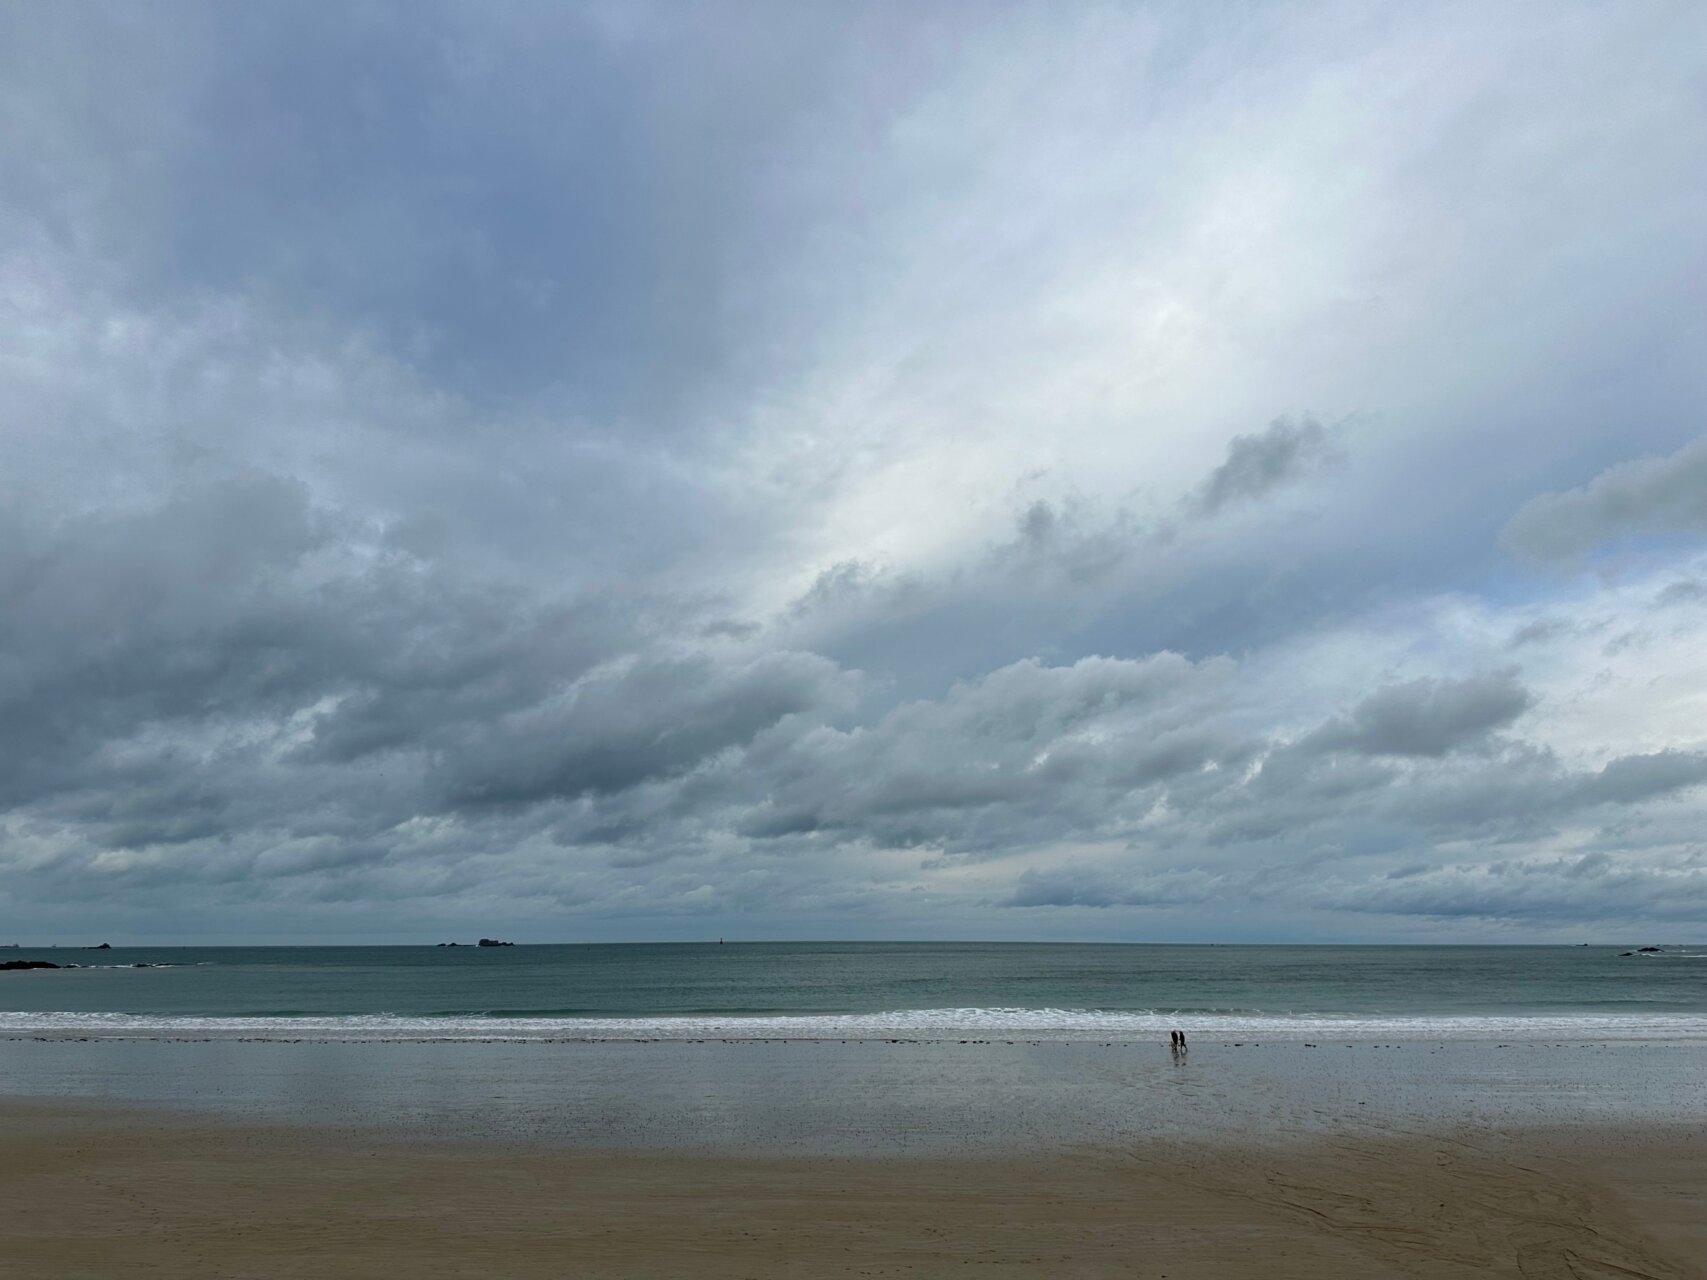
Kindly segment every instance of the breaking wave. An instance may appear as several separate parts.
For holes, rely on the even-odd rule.
[[[1224,1013],[1005,1008],[947,1008],[852,1014],[605,1017],[450,1015],[262,1015],[229,1017],[67,1012],[0,1012],[0,1038],[92,1039],[392,1042],[549,1042],[730,1040],[1095,1041],[1155,1039],[1178,1027],[1196,1040],[1315,1041],[1612,1041],[1707,1040],[1707,1014],[1621,1014],[1414,1016]]]

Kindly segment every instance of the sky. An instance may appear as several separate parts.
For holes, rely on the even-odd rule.
[[[1707,12],[1697,3],[1164,4],[766,3],[0,3],[0,941],[144,943],[855,938],[1443,942],[1671,941],[1707,937]]]

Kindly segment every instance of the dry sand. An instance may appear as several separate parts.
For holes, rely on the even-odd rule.
[[[1139,1149],[1059,1151],[1026,1158],[874,1159],[738,1157],[483,1146],[415,1141],[402,1136],[238,1126],[155,1114],[0,1101],[0,1274],[12,1280],[130,1277],[551,1277],[1132,1276],[1186,1279],[1506,1276],[1568,1280],[1703,1276],[1707,1252],[1707,1143],[1695,1133],[1614,1134],[1591,1130],[1471,1138],[1417,1135],[1311,1140],[1268,1148],[1156,1143]]]

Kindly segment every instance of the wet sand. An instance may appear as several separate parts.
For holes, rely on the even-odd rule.
[[[471,1143],[386,1130],[247,1124],[160,1111],[0,1099],[0,1269],[13,1280],[148,1276],[198,1277],[1109,1276],[1365,1280],[1369,1277],[1686,1277],[1707,1274],[1707,1144],[1698,1127],[1521,1129],[1312,1136],[1289,1142],[1143,1140],[1015,1154],[912,1158],[693,1153]]]
[[[1158,1140],[1389,1136],[1392,1132],[1656,1127],[1697,1123],[1707,1112],[1707,1044],[1490,1043],[1348,1044],[1199,1044],[1175,1059],[1164,1044],[831,1042],[468,1044],[100,1041],[0,1042],[0,1091],[15,1095],[194,1112],[241,1123],[400,1129],[440,1138],[584,1148],[667,1150],[709,1155],[906,1156],[1000,1155],[1085,1146],[1119,1149]]]

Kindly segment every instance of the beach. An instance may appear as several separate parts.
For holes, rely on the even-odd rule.
[[[1707,1028],[1692,954],[1635,963],[1563,949],[1523,952],[942,947],[720,948],[523,948],[479,957],[380,949],[145,952],[150,965],[16,974],[0,1033],[0,1249],[6,1280],[71,1277],[992,1276],[1277,1277],[1692,1277],[1707,1257]],[[1157,1008],[1195,986],[1204,1008]],[[1167,1030],[1184,1028],[1190,1048],[1172,1053]]]
[[[0,0],[0,1280],[935,1276],[1707,1280],[1707,235],[1707,1],[1038,0]]]
[[[382,1277],[920,1276],[1367,1277],[1686,1277],[1700,1274],[1707,1241],[1698,1210],[1707,1191],[1707,1144],[1690,1128],[1522,1130],[1325,1138],[1283,1143],[1153,1141],[1004,1155],[910,1158],[597,1150],[431,1138],[395,1131],[212,1122],[182,1113],[10,1099],[0,1106],[7,1159],[0,1163],[0,1240],[10,1277]]]

